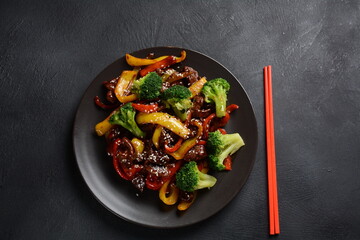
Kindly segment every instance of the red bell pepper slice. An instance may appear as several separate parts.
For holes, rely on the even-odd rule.
[[[115,154],[113,156],[113,165],[116,171],[120,177],[128,181],[130,181],[131,180],[129,176],[125,173],[122,167],[120,166],[119,161]]]
[[[229,114],[233,111],[239,108],[239,106],[235,104],[232,104],[226,107],[226,112],[230,113]]]
[[[126,167],[126,168],[122,165],[121,164],[118,158],[116,153],[118,148],[122,141],[119,137],[118,139],[117,139],[113,142],[112,149],[113,165],[116,171],[120,177],[128,181],[132,180],[135,176],[137,172],[141,171],[143,168],[143,166],[139,165],[134,165],[130,167]]]
[[[147,188],[153,190],[159,190],[163,184],[164,182],[161,177],[157,177],[157,176],[152,174],[148,174],[146,178],[146,182],[145,180],[146,186]]]
[[[229,170],[228,171],[232,170],[232,159],[230,155],[224,159],[223,163],[225,166],[225,170]]]
[[[158,104],[144,104],[136,103],[132,103],[132,106],[137,110],[141,112],[152,113],[152,112],[156,112],[160,109],[159,108]]]
[[[140,76],[142,77],[146,75],[150,72],[152,72],[156,70],[157,69],[162,69],[167,67],[171,65],[176,63],[176,57],[174,56],[170,56],[160,61],[153,64],[149,65],[143,69],[139,71]]]
[[[203,138],[206,139],[208,138],[208,134],[211,120],[216,116],[214,112],[213,114],[210,115],[204,120],[203,125]]]
[[[168,152],[172,153],[178,150],[180,147],[183,141],[183,138],[180,138],[177,142],[173,147],[169,147],[166,143],[165,146],[165,150]]]
[[[134,165],[129,168],[127,168],[123,167],[123,170],[125,173],[129,178],[131,180],[135,177],[136,173],[137,173],[143,169],[143,166],[141,165]]]
[[[221,127],[223,127],[227,124],[230,119],[230,114],[227,112],[226,112],[224,117],[220,118],[215,118],[212,122],[212,124],[209,131],[212,132],[217,130]]]
[[[230,104],[232,105],[227,106],[225,116],[221,118],[217,118],[211,123],[213,123],[209,131],[211,131],[209,132],[215,131],[221,127],[223,127],[227,124],[230,119],[230,113],[235,110],[239,108],[239,106],[235,104]]]
[[[224,117],[221,118],[218,124],[218,127],[224,127],[230,119],[230,114],[227,112],[226,112]]]
[[[137,173],[143,169],[143,166],[139,165],[135,165],[129,168],[123,168],[121,164],[120,164],[118,159],[114,155],[113,160],[113,164],[116,171],[119,175],[119,176],[128,181],[130,181],[135,177],[136,173]]]
[[[95,104],[101,108],[106,110],[109,109],[114,109],[119,106],[119,103],[110,104],[106,104],[102,102],[98,96],[95,96],[94,99]]]
[[[169,176],[166,178],[170,178],[174,175],[175,175],[182,165],[183,161],[179,160],[180,161],[176,161],[174,166],[168,169],[169,173]]]
[[[217,129],[221,132],[221,134],[225,135],[226,134],[227,134],[226,130],[222,128]]]

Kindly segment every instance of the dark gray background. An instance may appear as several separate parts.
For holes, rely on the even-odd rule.
[[[263,66],[271,64],[273,68],[274,101],[281,229],[278,239],[360,239],[360,150],[359,145],[360,123],[360,1],[117,1],[30,1],[0,1],[0,8],[0,210],[0,239],[138,239],[143,238],[170,239],[266,239],[268,235],[268,215],[264,134]],[[168,45],[189,48],[206,54],[222,63],[239,79],[249,95],[258,119],[259,145],[256,162],[248,181],[238,196],[223,210],[213,217],[194,226],[171,230],[154,230],[127,223],[109,212],[95,200],[83,181],[76,164],[72,148],[72,126],[77,106],[86,88],[100,71],[125,53],[148,47]]]

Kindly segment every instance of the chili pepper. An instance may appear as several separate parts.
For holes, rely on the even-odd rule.
[[[106,104],[102,102],[98,96],[95,96],[94,99],[95,104],[103,109],[107,110],[108,109],[113,109],[119,106],[119,104],[118,103],[112,104],[108,105],[110,104]]]
[[[158,104],[154,103],[156,104],[144,104],[136,103],[132,103],[132,106],[137,110],[141,112],[151,113],[152,112],[156,112],[160,109],[159,108]]]
[[[228,106],[227,105],[226,110],[229,114],[233,111],[239,108],[239,106],[235,104],[232,104]]]
[[[175,63],[176,63],[176,57],[172,56],[169,56],[160,61],[147,66],[139,72],[140,76],[142,77],[146,75],[150,72],[152,72],[156,70],[157,69],[162,69],[167,67]]]
[[[169,147],[166,143],[165,145],[165,149],[167,152],[171,152],[172,153],[178,150],[180,147],[183,141],[183,140],[181,137],[173,147]]]
[[[197,145],[205,145],[206,143],[206,141],[205,140],[201,140],[199,141],[198,141]]]
[[[128,70],[124,70],[121,74],[117,83],[114,91],[115,95],[120,102],[123,103],[124,103],[136,100],[137,96],[134,94],[133,94],[126,96],[126,91],[132,83],[135,80],[138,73],[138,70],[131,70],[133,71]]]
[[[139,124],[145,124],[147,123],[158,124],[166,128],[167,128],[176,134],[183,138],[185,138],[190,134],[190,130],[179,120],[177,118],[166,113],[161,112],[147,113],[141,112],[137,114],[136,118],[136,122]]]
[[[228,156],[224,159],[223,163],[225,166],[225,170],[229,170],[228,171],[232,170],[232,159],[230,155]]]
[[[217,116],[216,115],[214,112],[213,114],[211,114],[204,120],[203,125],[203,138],[206,139],[208,138],[208,134],[210,126],[210,123],[213,118]]]
[[[202,77],[201,79],[192,84],[189,88],[189,90],[190,90],[192,94],[191,98],[195,97],[196,95],[200,94],[202,88],[207,81],[205,77]]]
[[[156,63],[168,57],[170,56],[162,56],[154,59],[140,58],[135,57],[129,54],[126,54],[126,59],[127,63],[131,66],[144,66]],[[182,61],[186,58],[186,51],[181,51],[181,55],[180,57],[176,57],[176,63],[178,63]]]

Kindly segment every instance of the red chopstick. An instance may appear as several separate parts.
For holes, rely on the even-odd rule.
[[[277,183],[276,170],[275,143],[274,132],[273,107],[272,94],[272,71],[271,66],[266,66],[264,69],[264,78],[265,100],[265,109],[266,131],[267,160],[268,176],[268,188],[269,210],[270,235],[280,234],[279,214],[278,203]]]

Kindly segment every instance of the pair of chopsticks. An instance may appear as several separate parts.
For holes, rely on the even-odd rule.
[[[278,203],[277,181],[276,172],[275,144],[274,131],[273,109],[272,92],[272,70],[271,66],[265,66],[264,69],[264,78],[265,100],[265,109],[266,131],[267,160],[268,180],[268,189],[269,211],[270,235],[280,234],[279,214]]]

